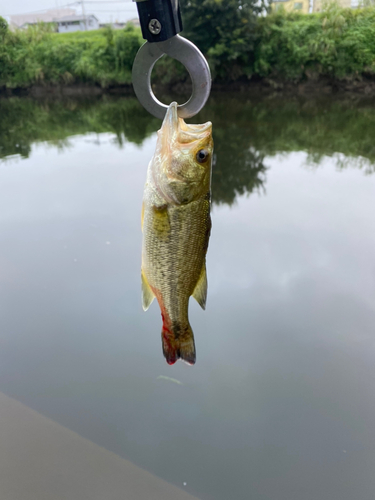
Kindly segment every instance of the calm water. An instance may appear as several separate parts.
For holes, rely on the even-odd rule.
[[[197,121],[212,120],[215,129],[216,163],[213,169],[213,229],[207,258],[209,294],[205,313],[191,300],[190,317],[196,340],[197,363],[193,368],[177,362],[172,368],[166,364],[161,351],[161,317],[156,303],[144,314],[140,294],[140,210],[147,165],[153,153],[159,121],[150,118],[132,98],[50,102],[13,99],[0,101],[0,391],[203,500],[373,500],[375,488],[375,140],[375,101],[252,99],[244,93],[237,96],[214,95]]]

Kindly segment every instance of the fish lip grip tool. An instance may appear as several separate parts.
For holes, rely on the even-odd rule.
[[[147,40],[139,50],[134,61],[132,73],[133,87],[137,97],[144,108],[157,118],[164,119],[168,106],[159,101],[153,93],[151,85],[151,74],[156,61],[166,54],[182,63],[188,71],[192,81],[192,95],[186,103],[178,106],[178,115],[182,118],[188,118],[197,114],[204,106],[209,96],[211,88],[211,73],[206,59],[197,47],[191,42],[178,34],[182,29],[182,24],[178,0],[136,0],[143,37]]]

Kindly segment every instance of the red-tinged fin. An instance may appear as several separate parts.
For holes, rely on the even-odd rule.
[[[163,317],[162,339],[163,353],[168,364],[173,365],[178,359],[182,359],[187,363],[191,365],[195,364],[196,356],[194,338],[192,330],[189,324],[183,327],[179,325],[168,325]]]

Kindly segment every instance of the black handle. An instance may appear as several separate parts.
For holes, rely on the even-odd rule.
[[[171,38],[183,30],[180,8],[178,0],[136,0],[138,12],[143,38],[150,42],[159,42],[167,40]]]

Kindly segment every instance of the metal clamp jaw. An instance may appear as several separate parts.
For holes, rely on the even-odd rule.
[[[143,38],[151,43],[164,41],[178,34],[183,29],[180,9],[178,0],[132,0],[137,3],[137,7],[142,33]]]
[[[139,16],[143,37],[148,40],[139,50],[134,61],[132,73],[133,87],[139,101],[151,114],[163,120],[168,107],[157,99],[152,91],[151,84],[151,74],[156,61],[166,54],[182,63],[188,71],[192,81],[193,87],[192,95],[186,103],[178,107],[178,113],[181,118],[188,118],[194,116],[203,108],[209,96],[211,87],[211,76],[208,64],[204,56],[195,45],[178,34],[182,29],[181,17],[178,0],[132,0],[137,2]]]

